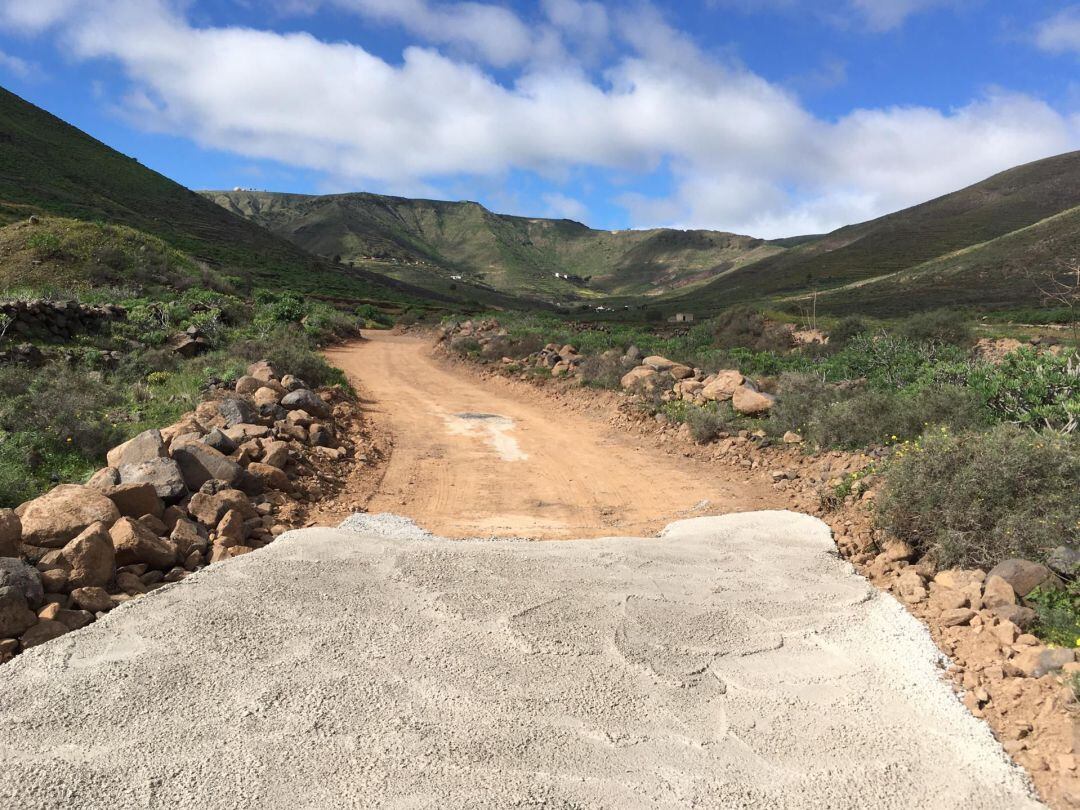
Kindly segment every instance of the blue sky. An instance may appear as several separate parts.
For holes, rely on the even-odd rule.
[[[0,0],[0,84],[193,189],[243,187],[312,193],[358,190],[480,201],[497,211],[537,216],[567,216],[601,228],[669,226],[718,228],[768,237],[830,230],[934,197],[1020,163],[1080,148],[1080,3],[978,0],[687,0],[679,3],[548,0],[498,3],[425,0]]]

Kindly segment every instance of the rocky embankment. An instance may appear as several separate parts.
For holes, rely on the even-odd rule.
[[[1037,587],[1051,588],[1080,574],[1080,558],[1066,545],[1049,555],[1049,566],[1022,559],[1005,560],[989,570],[939,569],[931,559],[919,558],[913,545],[874,526],[874,504],[884,480],[880,472],[892,451],[885,446],[859,453],[815,450],[792,432],[777,440],[762,430],[721,431],[715,440],[703,445],[694,441],[689,427],[660,413],[650,416],[642,401],[730,402],[738,413],[764,417],[775,400],[736,369],[709,375],[661,357],[644,357],[635,350],[611,353],[606,360],[631,369],[622,376],[620,393],[600,392],[577,385],[584,357],[571,346],[550,345],[526,358],[498,358],[484,366],[484,373],[509,374],[520,383],[536,385],[567,407],[607,414],[609,425],[653,439],[664,450],[712,464],[722,464],[765,473],[773,489],[787,498],[792,509],[816,515],[831,526],[839,552],[878,587],[890,592],[927,626],[938,647],[951,659],[946,672],[960,699],[974,715],[985,718],[1008,753],[1030,773],[1042,798],[1053,807],[1080,807],[1080,775],[1077,770],[1080,741],[1080,666],[1074,649],[1049,646],[1034,634],[1037,615],[1028,598]],[[462,335],[476,341],[482,348],[497,344],[505,333],[495,321],[445,327],[438,336],[448,348]],[[551,368],[551,376],[522,373],[522,367]]]
[[[325,498],[340,479],[335,468],[360,454],[349,437],[360,415],[355,405],[338,389],[311,390],[304,382],[263,362],[252,365],[231,391],[218,390],[175,424],[142,433],[108,453],[108,464],[83,485],[65,484],[12,510],[0,510],[0,660],[91,623],[117,605],[184,578],[205,566],[260,549],[286,530],[302,525],[307,508]]]

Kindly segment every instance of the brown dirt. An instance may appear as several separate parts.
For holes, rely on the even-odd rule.
[[[497,377],[483,379],[450,371],[432,355],[430,341],[414,335],[369,331],[367,340],[328,350],[327,359],[344,370],[361,395],[364,410],[379,428],[392,436],[393,451],[381,485],[366,505],[367,511],[403,514],[435,533],[451,537],[511,535],[550,539],[619,534],[647,535],[680,518],[784,507],[786,500],[777,495],[764,472],[729,469],[689,459],[677,459],[650,444],[611,427],[602,408],[584,412],[546,398],[538,401],[534,387]],[[463,418],[459,414],[495,415],[509,422]]]

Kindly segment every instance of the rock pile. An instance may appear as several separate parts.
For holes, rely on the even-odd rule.
[[[760,390],[753,380],[743,376],[738,369],[721,370],[714,374],[705,375],[701,370],[677,363],[661,356],[650,356],[642,359],[640,364],[625,374],[621,381],[622,388],[634,392],[643,392],[658,395],[662,401],[683,400],[700,406],[712,402],[730,402],[736,412],[745,415],[760,415],[766,413],[773,407],[775,400],[773,396]],[[631,359],[633,348],[623,359]]]
[[[108,466],[96,472],[85,485],[64,484],[12,510],[0,510],[0,660],[91,622],[116,605],[186,577],[202,567],[259,549],[290,527],[289,518],[299,500],[315,501],[323,495],[318,483],[304,482],[303,474],[317,464],[336,463],[354,454],[352,443],[339,439],[337,423],[348,408],[334,389],[316,393],[301,380],[262,362],[252,365],[229,394],[205,401],[170,427],[146,431],[107,453]]]
[[[126,313],[123,307],[111,304],[98,306],[82,304],[76,301],[53,301],[45,299],[0,301],[0,320],[10,319],[6,334],[10,336],[35,337],[65,341],[76,335],[99,330],[108,322],[125,319]]]

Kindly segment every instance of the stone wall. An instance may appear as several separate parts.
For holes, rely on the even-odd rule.
[[[66,340],[78,334],[100,330],[106,323],[126,318],[125,308],[115,305],[88,305],[73,301],[53,301],[44,299],[0,301],[0,323],[10,321],[4,334],[9,339],[32,337],[45,339]]]

